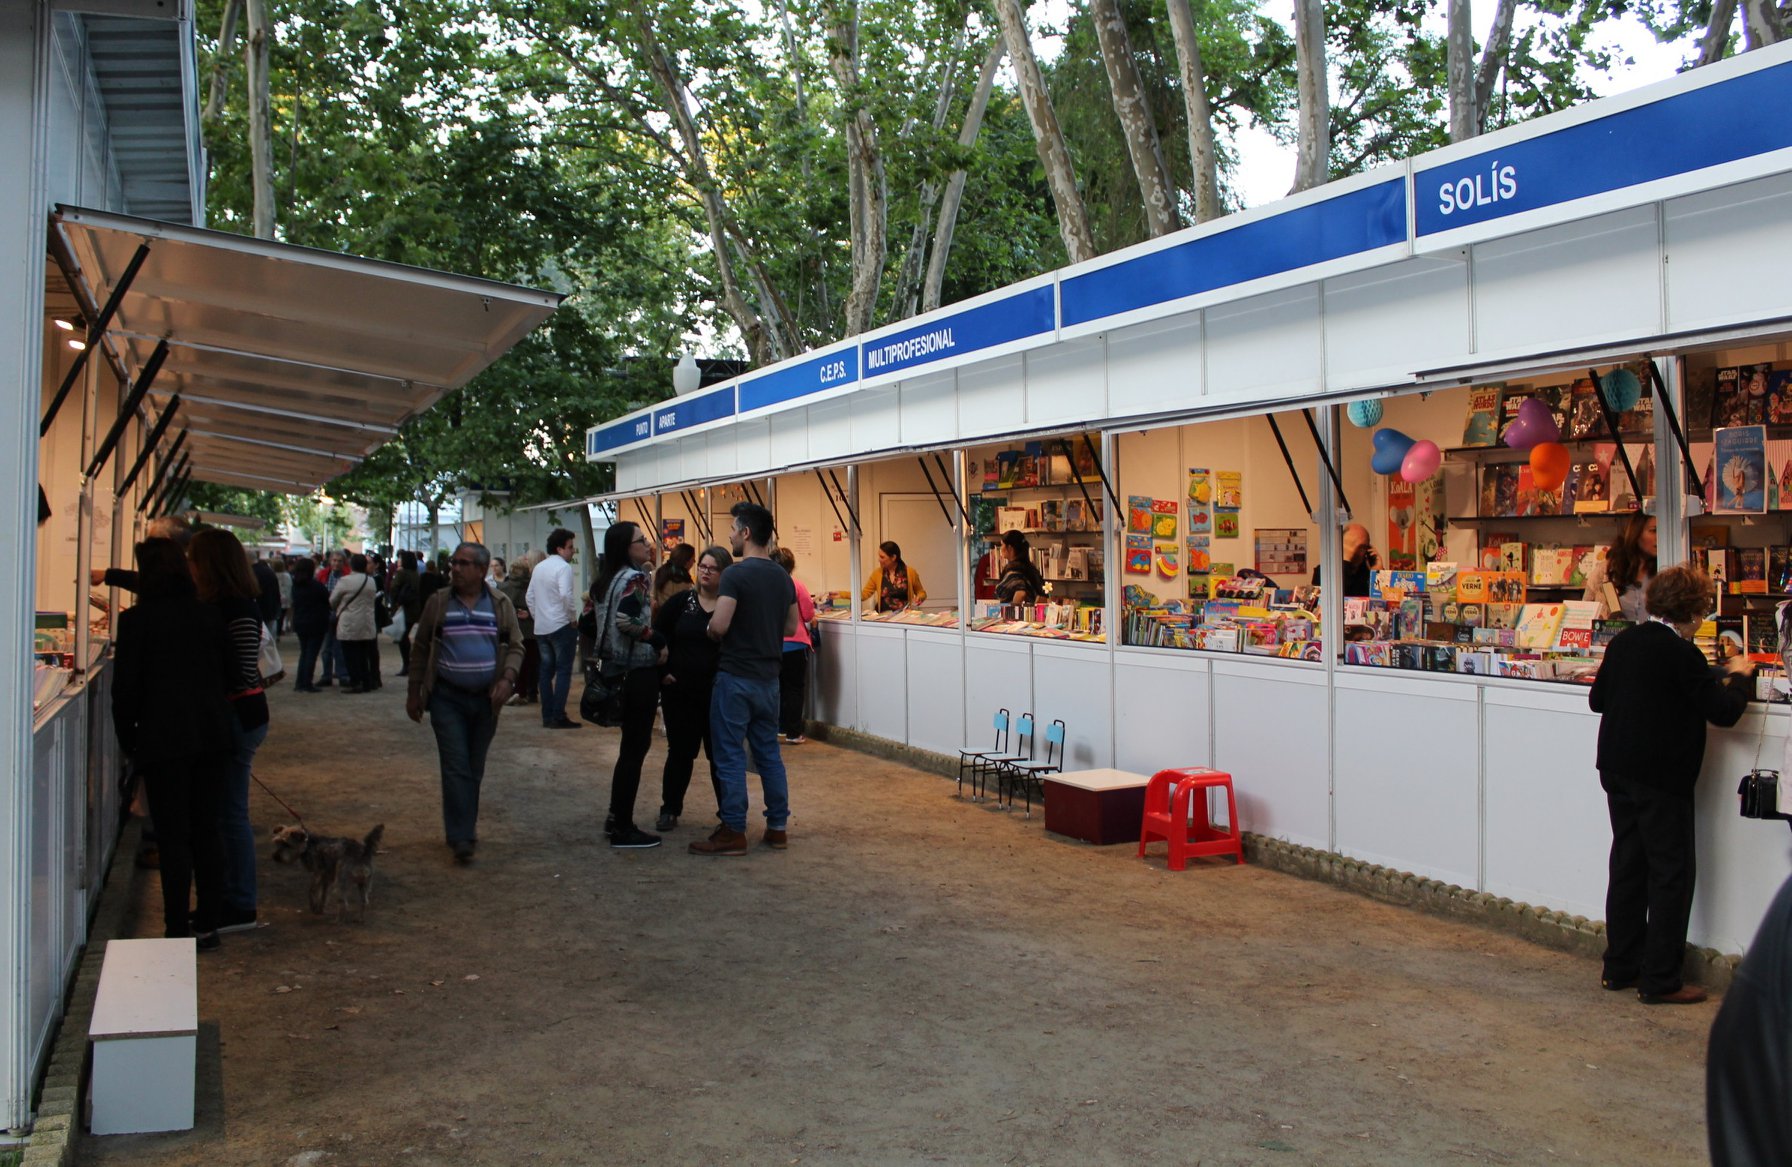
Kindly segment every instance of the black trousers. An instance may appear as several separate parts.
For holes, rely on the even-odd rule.
[[[639,788],[643,764],[652,744],[652,729],[659,696],[659,673],[656,667],[629,669],[623,684],[621,738],[618,757],[613,771],[610,811],[618,828],[634,825],[634,808]]]
[[[779,732],[786,737],[796,737],[804,734],[805,720],[803,715],[805,700],[809,650],[788,650],[781,652],[780,673],[780,703]]]
[[[184,937],[217,929],[222,901],[224,874],[224,851],[220,824],[230,754],[220,753],[147,766],[143,770],[150,812],[158,846],[165,937]],[[196,887],[197,909],[190,910],[190,898]]]
[[[1617,981],[1635,980],[1640,992],[1670,993],[1682,986],[1681,974],[1696,871],[1693,799],[1690,794],[1676,794],[1608,774],[1601,774],[1613,832],[1606,906],[1607,947],[1604,957],[1604,976]]]
[[[378,644],[376,639],[340,641],[349,670],[350,684],[364,689],[374,687],[378,681]]]
[[[709,762],[712,785],[715,789],[718,814],[721,806],[720,790],[716,780],[710,729],[710,702],[712,683],[678,684],[662,687],[661,696],[667,740],[667,755],[662,777],[661,813],[681,816],[684,812],[684,801],[693,773],[695,760],[700,749]]]

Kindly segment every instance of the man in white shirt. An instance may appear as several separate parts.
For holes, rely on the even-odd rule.
[[[568,718],[565,710],[574,658],[577,650],[577,623],[579,607],[572,562],[576,555],[576,538],[570,530],[558,527],[547,538],[545,559],[534,569],[526,595],[526,607],[532,616],[539,653],[539,697],[544,728],[580,728],[579,723]]]

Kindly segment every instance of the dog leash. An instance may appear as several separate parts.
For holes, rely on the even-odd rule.
[[[251,770],[251,779],[277,803],[288,812],[308,835],[310,834],[309,828],[297,811],[295,810]]]

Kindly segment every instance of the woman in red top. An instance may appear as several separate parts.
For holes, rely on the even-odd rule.
[[[812,597],[805,585],[794,577],[795,555],[787,548],[778,548],[772,556],[791,575],[797,599],[799,621],[795,634],[784,641],[780,677],[780,732],[788,745],[806,743],[804,711],[808,662],[813,645],[811,630],[815,617]]]

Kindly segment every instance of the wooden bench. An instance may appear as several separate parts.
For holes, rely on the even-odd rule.
[[[196,946],[192,938],[114,940],[107,944],[89,1032],[94,1053],[89,1096],[89,1128],[95,1135],[192,1129],[194,1122],[197,1022]]]

